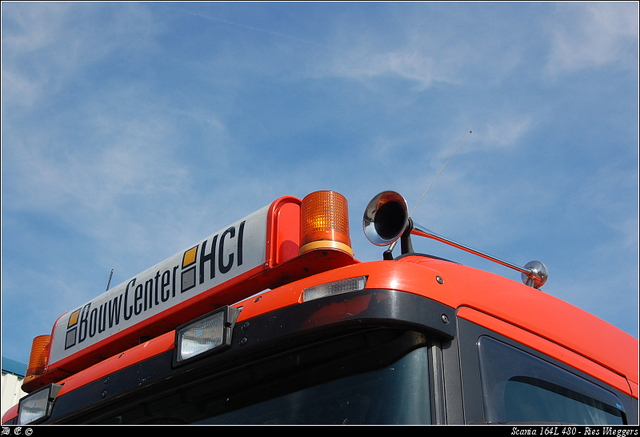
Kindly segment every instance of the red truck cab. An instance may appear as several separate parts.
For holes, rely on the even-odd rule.
[[[625,426],[638,424],[638,340],[590,314],[541,291],[547,272],[538,266],[522,268],[488,257],[522,272],[524,283],[411,250],[410,234],[445,240],[412,223],[398,195],[377,195],[365,211],[364,228],[373,244],[388,245],[402,238],[404,254],[370,262],[356,261],[350,248],[346,200],[335,192],[316,192],[301,201],[291,197],[281,199],[60,317],[42,345],[35,345],[24,388],[31,392],[3,416],[3,424],[283,424],[553,424]]]

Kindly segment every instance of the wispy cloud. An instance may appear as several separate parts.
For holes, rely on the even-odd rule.
[[[565,73],[591,67],[596,68],[606,64],[613,64],[618,68],[628,69],[637,67],[634,61],[638,48],[638,4],[634,2],[589,2],[557,5],[557,12],[549,22],[549,31],[552,37],[547,69],[550,74]]]
[[[159,28],[150,21],[146,9],[133,4],[121,5],[121,9],[117,12],[103,4],[72,4],[53,2],[35,7],[27,3],[10,5],[11,12],[3,21],[3,107],[14,109],[28,108],[42,97],[54,95],[75,81],[80,85],[85,83],[84,77],[87,68],[117,52],[124,57],[128,54],[132,56],[140,50],[149,49],[150,38],[157,33]]]
[[[488,122],[484,130],[479,130],[478,134],[487,147],[495,148],[496,147],[508,147],[518,145],[526,134],[531,131],[534,125],[533,117],[529,115],[512,115],[507,118],[505,115],[501,115],[499,120]]]
[[[539,40],[517,23],[525,16],[534,22],[538,17],[531,17],[526,6],[512,5],[506,7],[512,10],[513,15],[501,15],[491,7],[483,8],[476,5],[447,7],[435,4],[423,9],[410,4],[403,4],[397,8],[374,7],[378,21],[370,27],[355,26],[350,22],[337,19],[334,24],[333,48],[327,59],[322,58],[323,66],[318,66],[318,72],[357,79],[375,89],[392,80],[404,80],[412,83],[411,92],[422,92],[437,84],[463,85],[484,88],[497,85],[511,74],[527,60],[531,59],[530,46]],[[509,39],[504,38],[505,33],[509,33]]]

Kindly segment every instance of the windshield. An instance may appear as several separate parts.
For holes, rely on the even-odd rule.
[[[396,362],[384,368],[327,382],[316,386],[301,390],[225,414],[203,420],[198,423],[213,424],[430,424],[430,404],[427,349],[424,347],[411,352]]]
[[[185,423],[208,424],[430,424],[431,420],[428,348],[424,335],[415,332],[386,329],[376,329],[343,336],[264,358],[242,366],[232,365],[224,372],[212,372],[206,362],[181,378],[167,381],[172,386],[133,395],[109,408],[91,412],[78,420],[84,423],[131,424],[174,424]]]

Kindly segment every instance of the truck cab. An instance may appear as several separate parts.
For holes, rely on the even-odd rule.
[[[32,372],[24,387],[31,392],[3,416],[3,424],[419,424],[638,425],[638,340],[584,311],[541,291],[547,270],[515,266],[523,275],[522,283],[434,256],[413,252],[409,236],[429,234],[406,217],[406,208],[396,195],[376,196],[365,212],[363,226],[373,244],[388,245],[402,238],[402,255],[366,262],[354,259],[345,222],[346,199],[333,192],[317,192],[303,199],[283,198],[124,283],[96,299],[61,316],[42,346],[34,346]]]

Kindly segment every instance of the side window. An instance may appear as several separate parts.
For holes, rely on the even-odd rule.
[[[490,337],[482,336],[478,342],[482,389],[486,420],[492,423],[521,422],[542,422],[584,424],[625,424],[625,413],[621,402],[615,395],[588,381],[543,360]]]

